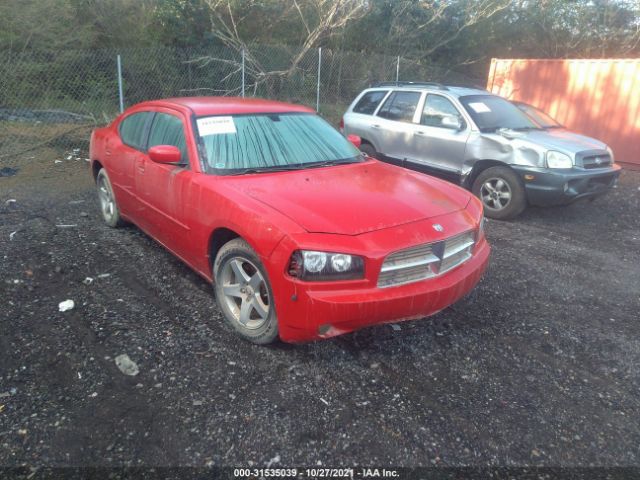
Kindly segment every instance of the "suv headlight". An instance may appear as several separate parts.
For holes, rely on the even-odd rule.
[[[546,155],[547,168],[565,169],[572,168],[573,164],[572,158],[570,156],[560,152],[554,151],[548,151]]]
[[[340,280],[360,279],[364,277],[364,261],[363,257],[347,254],[315,251],[297,250],[292,254],[288,268],[288,273],[293,277],[309,281]]]

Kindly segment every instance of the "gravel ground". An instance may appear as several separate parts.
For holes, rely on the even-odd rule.
[[[0,466],[267,465],[275,466],[432,465],[459,466],[638,466],[640,462],[640,323],[640,172],[624,172],[619,187],[606,198],[555,209],[531,209],[513,223],[489,221],[486,229],[493,248],[491,264],[479,286],[463,300],[430,319],[372,328],[330,340],[302,345],[253,346],[238,339],[223,323],[209,285],[134,226],[112,231],[101,222],[91,181],[83,159],[37,165],[35,159],[11,177],[0,178],[0,455]],[[114,359],[125,353],[140,367],[137,376],[122,375]],[[60,313],[57,304],[70,298],[76,308]]]

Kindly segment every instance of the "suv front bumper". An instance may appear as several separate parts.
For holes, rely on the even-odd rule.
[[[610,190],[616,183],[620,174],[621,167],[615,164],[606,168],[590,170],[576,169],[557,170],[527,167],[511,166],[519,174],[525,187],[528,201],[530,205],[541,206],[566,205],[582,198],[595,197],[603,194]]]

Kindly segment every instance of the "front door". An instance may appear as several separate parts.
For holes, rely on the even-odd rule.
[[[148,155],[138,156],[135,170],[137,196],[144,210],[141,226],[151,235],[175,253],[184,258],[187,247],[190,229],[185,220],[186,205],[189,200],[189,188],[191,184],[193,173],[190,169],[185,137],[184,119],[177,113],[172,112],[166,111],[158,111],[154,114],[149,133],[147,149],[159,145],[172,145],[180,149],[182,156],[180,164],[163,164],[152,161]]]
[[[436,168],[445,172],[459,174],[462,170],[467,140],[469,136],[469,128],[463,117],[453,103],[447,98],[438,94],[428,93],[419,120],[419,125],[416,125],[412,142],[413,148],[412,156],[415,161],[427,167]]]

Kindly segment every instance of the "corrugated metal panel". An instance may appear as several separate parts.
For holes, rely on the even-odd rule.
[[[487,86],[487,90],[510,99],[529,103],[547,112],[570,129],[606,142],[613,150],[617,161],[624,162],[640,166],[640,59],[615,59],[593,60],[577,59],[555,60],[519,59],[492,59]]]

